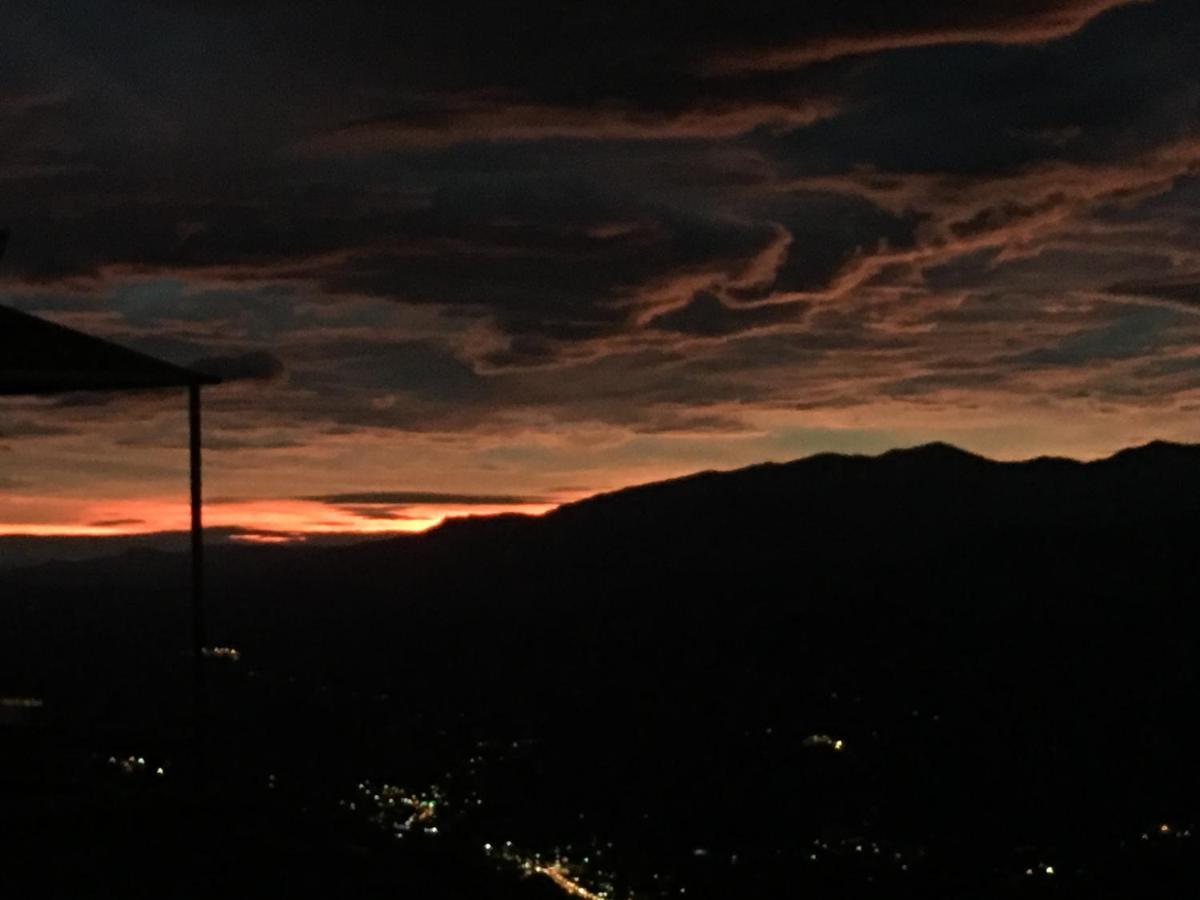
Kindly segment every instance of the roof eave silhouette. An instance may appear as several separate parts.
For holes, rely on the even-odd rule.
[[[161,388],[197,387],[221,383],[218,378],[163,361],[109,341],[0,305],[0,395],[38,395],[74,392],[133,391]]]

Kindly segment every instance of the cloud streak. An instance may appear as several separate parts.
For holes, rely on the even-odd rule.
[[[1037,44],[1064,38],[1078,31],[1095,18],[1115,8],[1153,0],[1036,0],[983,5],[936,3],[917,5],[876,27],[856,28],[852,21],[826,35],[818,33],[785,45],[762,48],[749,47],[716,55],[704,69],[710,74],[731,74],[751,71],[792,69],[852,56],[861,56],[896,50],[976,43],[1009,44]]]
[[[308,498],[315,501],[335,505],[370,505],[403,506],[423,505],[484,506],[509,506],[545,504],[545,498],[506,495],[462,494],[421,491],[369,491],[319,496]]]
[[[790,103],[746,100],[710,101],[680,110],[638,109],[607,100],[590,107],[558,106],[535,103],[506,95],[484,95],[423,98],[407,112],[349,123],[303,141],[296,149],[301,155],[324,156],[367,154],[443,147],[470,141],[519,142],[554,140],[622,141],[678,141],[715,140],[739,137],[760,128],[780,134],[837,114],[838,106],[834,99],[800,98]]]

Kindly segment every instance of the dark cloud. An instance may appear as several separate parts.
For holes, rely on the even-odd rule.
[[[719,337],[786,322],[796,322],[805,310],[807,305],[797,303],[775,304],[737,308],[727,305],[712,293],[700,292],[683,306],[669,311],[651,320],[653,326],[667,331],[700,337]]]
[[[38,419],[25,418],[19,419],[10,418],[0,414],[0,439],[51,437],[67,435],[76,433],[74,429],[68,426]]]
[[[915,247],[921,215],[910,209],[898,214],[888,211],[867,198],[849,193],[806,190],[789,191],[773,201],[768,213],[784,227],[789,238],[788,251],[770,286],[773,290],[783,292],[815,292],[828,289],[865,257],[884,251],[901,251]]]
[[[136,16],[118,32],[89,19],[77,26],[130,39],[157,26],[157,46],[126,64],[165,68],[172,54],[187,50],[173,34],[184,21],[202,43],[219,48],[228,78],[252,64],[266,77],[266,89],[291,87],[335,108],[365,107],[376,97],[397,105],[396,85],[410,97],[470,97],[486,90],[564,111],[597,109],[602,120],[606,100],[652,115],[694,108],[715,97],[747,101],[757,95],[779,96],[779,80],[746,78],[746,71],[791,69],[850,55],[961,42],[1040,43],[1070,35],[1107,10],[1129,4],[1129,0],[1014,0],[992,4],[964,4],[947,0],[917,4],[883,0],[814,0],[785,10],[766,0],[697,8],[680,0],[595,5],[542,2],[522,3],[519,15],[500,5],[454,2],[390,10],[373,3],[267,2],[237,8],[207,3],[161,3],[159,16]],[[418,104],[402,118],[437,128],[455,116],[477,116],[476,106],[460,100],[455,104]],[[334,106],[327,84],[355,86],[358,91]],[[310,52],[298,58],[279,51],[288,47],[306,47]],[[245,99],[230,104],[238,112]],[[174,81],[166,71],[165,89]]]
[[[967,391],[995,386],[1004,380],[1006,376],[1000,372],[973,372],[948,371],[929,373],[908,378],[885,385],[882,389],[884,394],[898,398],[915,398],[950,391]]]
[[[543,498],[508,495],[465,494],[418,491],[371,491],[310,497],[306,499],[333,505],[379,505],[396,507],[418,505],[476,505],[501,506],[545,503]]]
[[[1115,8],[1147,0],[1020,0],[991,4],[965,4],[949,2],[910,4],[881,2],[865,4],[810,4],[808,23],[818,26],[793,37],[785,31],[765,47],[752,45],[721,56],[711,64],[715,71],[793,68],[841,58],[898,49],[969,43],[1039,44],[1072,34],[1098,15]]]
[[[290,382],[297,387],[322,392],[341,392],[364,391],[374,396],[386,396],[394,391],[436,401],[486,402],[490,394],[489,384],[468,364],[443,347],[425,341],[377,339],[367,335],[349,339],[332,339],[322,341],[297,363]]]
[[[1163,377],[1182,375],[1200,376],[1200,355],[1188,355],[1160,360],[1138,368],[1134,374],[1138,377],[1153,379]]]
[[[1133,281],[1116,283],[1108,288],[1111,293],[1125,295],[1135,295],[1168,300],[1192,307],[1200,307],[1200,273],[1181,273],[1168,278],[1149,281]]]
[[[744,434],[751,429],[745,421],[734,416],[715,414],[691,413],[668,410],[663,411],[641,423],[635,423],[630,426],[634,433],[643,435],[719,436]]]
[[[211,432],[204,437],[204,446],[206,450],[221,451],[262,450],[275,450],[299,448],[306,446],[306,441],[298,436],[267,435],[233,436],[223,433],[213,435]],[[143,440],[136,443],[140,446],[146,446],[147,442]]]
[[[869,166],[884,172],[936,172],[980,176],[1053,161],[1098,163],[1126,159],[1151,147],[1197,135],[1197,79],[1181,74],[1195,70],[1200,61],[1200,22],[1187,2],[1161,0],[1152,4],[1133,4],[1100,18],[1070,39],[1036,46],[965,46],[932,48],[871,58],[845,75],[843,113],[772,141],[787,146],[789,161],[801,171],[845,171],[848,166]],[[1006,201],[1021,205],[1029,198],[1010,196]],[[1153,52],[1129,52],[1131,47],[1153,48]]]
[[[1136,308],[1113,323],[1104,327],[1086,330],[1068,335],[1053,346],[1039,348],[1007,358],[1003,362],[1022,366],[1083,366],[1098,362],[1133,358],[1143,356],[1163,345],[1171,328],[1186,320],[1186,314],[1167,309]]]
[[[225,382],[248,380],[253,381],[269,381],[282,377],[285,371],[284,363],[277,356],[265,351],[252,351],[241,354],[201,358],[190,363],[190,368],[200,372],[214,376]]]
[[[417,98],[409,102],[410,109],[385,116],[345,124],[302,141],[296,149],[303,155],[354,155],[446,146],[469,141],[509,142],[555,140],[634,141],[695,141],[738,137],[761,129],[776,133],[789,131],[837,114],[839,106],[836,98],[798,96],[790,100],[711,99],[683,109],[647,110],[609,101],[592,106],[558,106],[542,104],[495,92],[476,95]]]
[[[417,518],[402,511],[405,506],[395,507],[384,504],[334,504],[339,509],[361,519],[391,522],[413,521]]]

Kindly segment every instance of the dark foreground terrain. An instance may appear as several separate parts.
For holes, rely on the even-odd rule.
[[[4,740],[1,886],[6,896],[137,897],[786,897],[1174,897],[1195,895],[1200,882],[1193,823],[1200,822],[1200,734],[1195,726],[1200,658],[1196,538],[1200,517],[1200,448],[1153,444],[1090,464],[1048,459],[1000,465],[939,444],[872,458],[828,456],[647,486],[584,501],[544,517],[455,521],[427,535],[341,548],[219,548],[210,556],[212,642],[239,652],[212,660],[205,788],[196,791],[190,720],[186,563],[176,556],[149,552],[0,574],[0,696],[37,699],[43,706],[9,710]]]

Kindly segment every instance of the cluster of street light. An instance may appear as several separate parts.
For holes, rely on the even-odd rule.
[[[842,751],[845,747],[845,743],[843,739],[834,737],[826,734],[813,734],[806,738],[802,742],[804,747],[826,747],[838,752]]]
[[[137,775],[153,773],[157,777],[163,777],[166,773],[165,765],[158,765],[148,762],[144,756],[129,756],[124,757],[109,756],[107,760],[108,765],[115,768],[125,775]]]
[[[202,648],[201,652],[203,657],[213,659],[222,659],[231,662],[239,662],[241,653],[237,648],[229,646],[213,646]]]
[[[412,834],[440,836],[446,824],[462,823],[461,816],[448,823],[442,817],[443,811],[450,805],[441,786],[433,785],[422,791],[412,791],[397,785],[363,780],[356,785],[352,798],[339,801],[339,805],[350,812],[363,815],[370,824],[400,839]],[[496,844],[489,842],[482,844],[483,852],[500,867],[517,871],[525,876],[546,878],[567,895],[585,900],[614,900],[613,876],[595,870],[595,858],[604,852],[599,849],[579,856],[570,845],[547,855],[516,849],[512,840]],[[465,808],[482,805],[483,799],[472,793],[465,802]],[[481,756],[470,759],[468,765],[478,765],[487,761]],[[634,894],[622,895],[622,900],[633,900]]]
[[[1161,823],[1155,828],[1140,834],[1141,841],[1148,841],[1156,837],[1160,839],[1168,838],[1179,839],[1187,839],[1192,837],[1193,833],[1191,826],[1175,826],[1169,823]]]
[[[557,853],[546,859],[539,853],[530,854],[515,850],[511,841],[506,841],[501,847],[486,842],[482,847],[488,856],[514,867],[526,876],[539,876],[547,878],[568,895],[586,900],[611,900],[615,895],[611,877],[603,873],[587,874],[586,869],[592,862],[591,857],[585,857],[579,862],[573,861],[568,855]],[[630,900],[635,896],[631,893],[626,896]]]
[[[11,709],[40,709],[44,707],[44,702],[41,698],[27,697],[0,697],[0,708]]]
[[[912,858],[924,856],[924,849],[919,849],[906,851],[897,849],[887,849],[879,842],[859,837],[849,837],[838,840],[813,839],[806,855],[807,862],[815,863],[827,858],[849,858],[869,860],[876,865],[891,865],[902,872],[908,872]]]
[[[368,813],[367,818],[372,824],[389,831],[399,838],[418,830],[428,835],[438,835],[440,831],[437,821],[439,813],[446,803],[444,793],[437,784],[422,792],[409,791],[399,786],[385,783],[377,787],[367,780],[357,784],[356,799],[340,803],[351,811],[357,812],[360,808]]]

